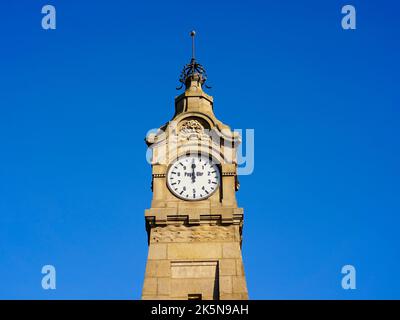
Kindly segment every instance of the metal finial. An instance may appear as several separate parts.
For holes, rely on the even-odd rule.
[[[192,59],[195,59],[195,40],[194,40],[196,33],[193,29],[190,33],[190,35],[192,39]]]

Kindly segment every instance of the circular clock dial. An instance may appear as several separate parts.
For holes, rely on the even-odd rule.
[[[200,154],[198,155],[187,155],[179,158],[170,166],[167,176],[167,184],[172,193],[178,197],[187,200],[199,200],[207,198],[214,192],[215,192],[219,184],[220,177],[217,165],[210,160],[208,156]]]

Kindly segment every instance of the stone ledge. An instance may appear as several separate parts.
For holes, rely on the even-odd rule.
[[[189,208],[164,207],[162,208],[152,208],[145,210],[145,217],[146,221],[152,220],[156,223],[166,224],[170,221],[188,221],[188,222],[192,221],[196,223],[200,223],[200,221],[225,221],[228,223],[232,223],[239,222],[243,220],[243,208],[193,208],[189,209]]]
[[[154,228],[160,226],[166,226],[171,225],[178,226],[183,225],[188,226],[211,225],[224,225],[222,226],[231,225],[236,225],[240,226],[240,231],[243,226],[243,216],[234,216],[230,217],[222,216],[212,216],[208,215],[206,216],[200,216],[200,219],[193,219],[193,216],[190,220],[189,216],[153,216],[148,216],[145,218],[146,226],[146,230],[149,232],[151,228]]]

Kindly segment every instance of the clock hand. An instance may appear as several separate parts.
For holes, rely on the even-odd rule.
[[[192,170],[192,183],[194,183],[196,179],[195,175],[195,171],[193,170],[197,167],[196,166],[194,163],[194,161],[191,166]]]

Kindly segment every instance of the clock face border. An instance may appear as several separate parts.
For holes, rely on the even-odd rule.
[[[166,173],[166,184],[168,189],[174,197],[178,198],[185,201],[192,202],[199,201],[203,201],[208,199],[218,191],[216,190],[220,190],[221,182],[221,169],[219,164],[214,159],[210,154],[200,152],[198,153],[194,153],[184,154],[174,159],[168,166]],[[216,173],[217,171],[217,184],[216,188],[205,197],[198,199],[188,198],[181,196],[173,191],[168,178],[169,176],[170,171],[173,165],[178,161],[183,158],[185,158],[188,156],[197,156],[195,155],[199,156],[200,155],[211,160],[213,166],[217,167]]]

